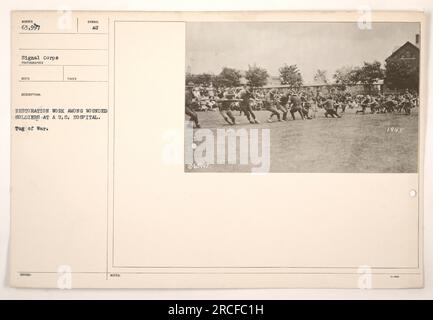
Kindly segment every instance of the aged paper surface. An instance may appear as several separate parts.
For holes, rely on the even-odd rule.
[[[15,287],[188,288],[283,288],[287,287],[348,288],[414,288],[423,286],[422,224],[422,184],[425,110],[424,51],[424,14],[412,12],[377,12],[364,16],[354,12],[227,12],[221,13],[67,12],[17,11],[12,13],[12,139],[10,284]],[[395,62],[400,76],[381,82],[374,65],[376,60],[388,66]],[[338,67],[353,66],[351,81],[333,77]],[[407,84],[403,80],[410,78],[403,71],[416,62],[420,75]],[[296,64],[304,78],[302,83],[292,83],[299,73],[287,70],[287,78],[277,76]],[[257,80],[261,66],[269,69],[265,84]],[[327,62],[342,60],[339,66]],[[240,71],[233,81],[233,69]],[[354,51],[347,48],[360,44]]]

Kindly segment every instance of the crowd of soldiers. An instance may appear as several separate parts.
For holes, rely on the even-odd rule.
[[[255,113],[256,110],[266,110],[270,112],[267,122],[284,121],[295,120],[297,114],[301,120],[315,119],[319,109],[323,109],[325,117],[339,118],[345,113],[346,108],[355,109],[357,114],[365,114],[368,109],[370,113],[399,113],[407,115],[411,114],[411,109],[418,106],[418,97],[416,93],[407,91],[397,94],[362,94],[354,95],[346,91],[334,90],[326,94],[319,92],[315,94],[304,89],[279,88],[253,89],[246,85],[239,88],[219,88],[209,96],[204,90],[198,91],[191,82],[186,89],[185,104],[185,112],[195,124],[196,127],[200,127],[197,110],[218,109],[224,120],[231,125],[237,124],[234,112],[245,115],[248,121],[253,124],[259,123]]]

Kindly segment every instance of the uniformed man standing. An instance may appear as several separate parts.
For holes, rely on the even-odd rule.
[[[288,110],[287,106],[289,101],[289,94],[287,93],[283,93],[285,94],[278,95],[278,100],[276,104],[276,108],[280,111],[282,112],[282,120],[284,121],[288,121],[287,114],[288,114]]]
[[[195,99],[193,91],[194,87],[193,83],[190,82],[186,87],[185,94],[185,114],[189,116],[191,121],[194,123],[196,128],[200,128],[200,126],[197,113],[194,110],[195,103],[194,99]]]
[[[304,120],[305,111],[304,110],[302,105],[302,101],[300,97],[299,96],[295,94],[291,94],[289,99],[290,107],[290,112],[293,120],[296,120],[295,115],[296,111],[297,112],[301,115],[301,119]]]
[[[250,123],[254,124],[259,122],[256,118],[256,116],[253,111],[251,105],[251,100],[253,99],[253,95],[250,88],[248,86],[244,85],[242,90],[238,93],[238,98],[241,99],[240,104],[240,111],[244,113]]]
[[[232,99],[234,96],[234,94],[230,94],[228,90],[223,90],[218,93],[217,98],[217,102],[219,109],[221,115],[226,122],[231,125],[235,125],[236,123],[235,117],[233,115],[231,111]]]
[[[275,93],[273,90],[269,90],[265,96],[265,100],[263,101],[265,109],[271,112],[271,113],[269,117],[267,120],[267,122],[272,122],[272,117],[275,115],[277,117],[278,121],[281,121],[281,117],[279,112],[276,108],[274,104],[274,97]]]

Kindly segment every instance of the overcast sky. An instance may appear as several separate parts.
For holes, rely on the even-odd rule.
[[[202,22],[187,23],[186,36],[186,65],[192,73],[201,73],[205,72],[218,74],[224,66],[244,70],[248,69],[248,64],[256,64],[267,69],[272,76],[278,76],[278,68],[285,63],[298,65],[305,83],[312,82],[317,69],[326,69],[330,80],[335,70],[342,66],[353,66],[362,65],[363,61],[371,62],[375,60],[382,62],[397,48],[409,41],[415,44],[415,36],[419,31],[419,23],[374,23],[371,30],[362,30],[358,28],[356,23],[278,23]]]

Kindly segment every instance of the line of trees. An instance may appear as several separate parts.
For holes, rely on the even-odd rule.
[[[370,63],[366,62],[361,66],[353,67],[354,66],[347,67],[343,67],[339,69],[334,73],[333,78],[336,84],[341,86],[344,89],[346,86],[354,84],[361,84],[367,87],[372,87],[374,83],[380,80],[384,79],[385,71],[382,67],[380,62],[376,61]]]
[[[397,60],[391,60],[386,63],[384,69],[379,61],[375,61],[371,63],[365,62],[361,67],[343,67],[337,70],[336,71],[333,76],[335,83],[343,87],[354,84],[361,84],[369,88],[379,80],[384,80],[388,88],[393,89],[411,89],[418,90],[419,84],[419,65],[412,62],[401,59]]]
[[[368,62],[364,62],[362,66],[345,66],[336,70],[332,77],[334,83],[338,85],[343,89],[350,85],[357,84],[363,85],[370,90],[377,81],[386,79],[387,85],[392,89],[417,89],[419,84],[419,66],[415,66],[411,63],[404,60],[397,60],[395,61],[390,61],[383,67],[379,61]],[[266,85],[270,76],[268,72],[265,68],[253,64],[248,66],[248,70],[244,73],[239,70],[232,68],[224,67],[218,75],[208,73],[196,74],[186,73],[186,83],[192,83],[205,86],[213,85],[217,87],[236,87],[241,85],[243,77],[249,85],[253,87],[262,87]],[[279,79],[282,85],[288,85],[294,87],[299,87],[303,85],[303,80],[301,72],[296,65],[290,65],[284,64],[279,70]],[[318,69],[314,77],[315,83],[324,84],[330,84],[326,70]]]
[[[236,87],[242,84],[243,73],[239,70],[232,68],[224,67],[221,72],[217,75],[207,73],[197,74],[186,73],[186,82],[187,84],[191,82],[195,84],[206,86],[212,85],[218,87]],[[249,66],[248,70],[245,72],[244,77],[249,85],[256,87],[261,87],[267,84],[269,76],[267,70],[254,64]]]
[[[268,72],[265,68],[253,64],[248,66],[248,70],[244,74],[239,70],[231,68],[225,67],[222,70],[218,75],[208,73],[196,74],[186,73],[186,84],[190,83],[199,84],[205,86],[213,85],[217,87],[225,86],[232,87],[240,86],[243,76],[245,79],[247,84],[253,87],[262,87],[266,85],[270,76]],[[295,65],[290,65],[284,64],[279,70],[280,75],[279,76],[281,84],[290,85],[296,87],[300,87],[303,83],[302,76],[297,66]]]
[[[187,84],[192,82],[196,85],[210,86],[211,84],[218,87],[223,86],[240,86],[241,82],[242,73],[238,70],[232,68],[224,67],[220,73],[220,74],[216,75],[208,73],[196,74],[187,73],[185,79]]]

